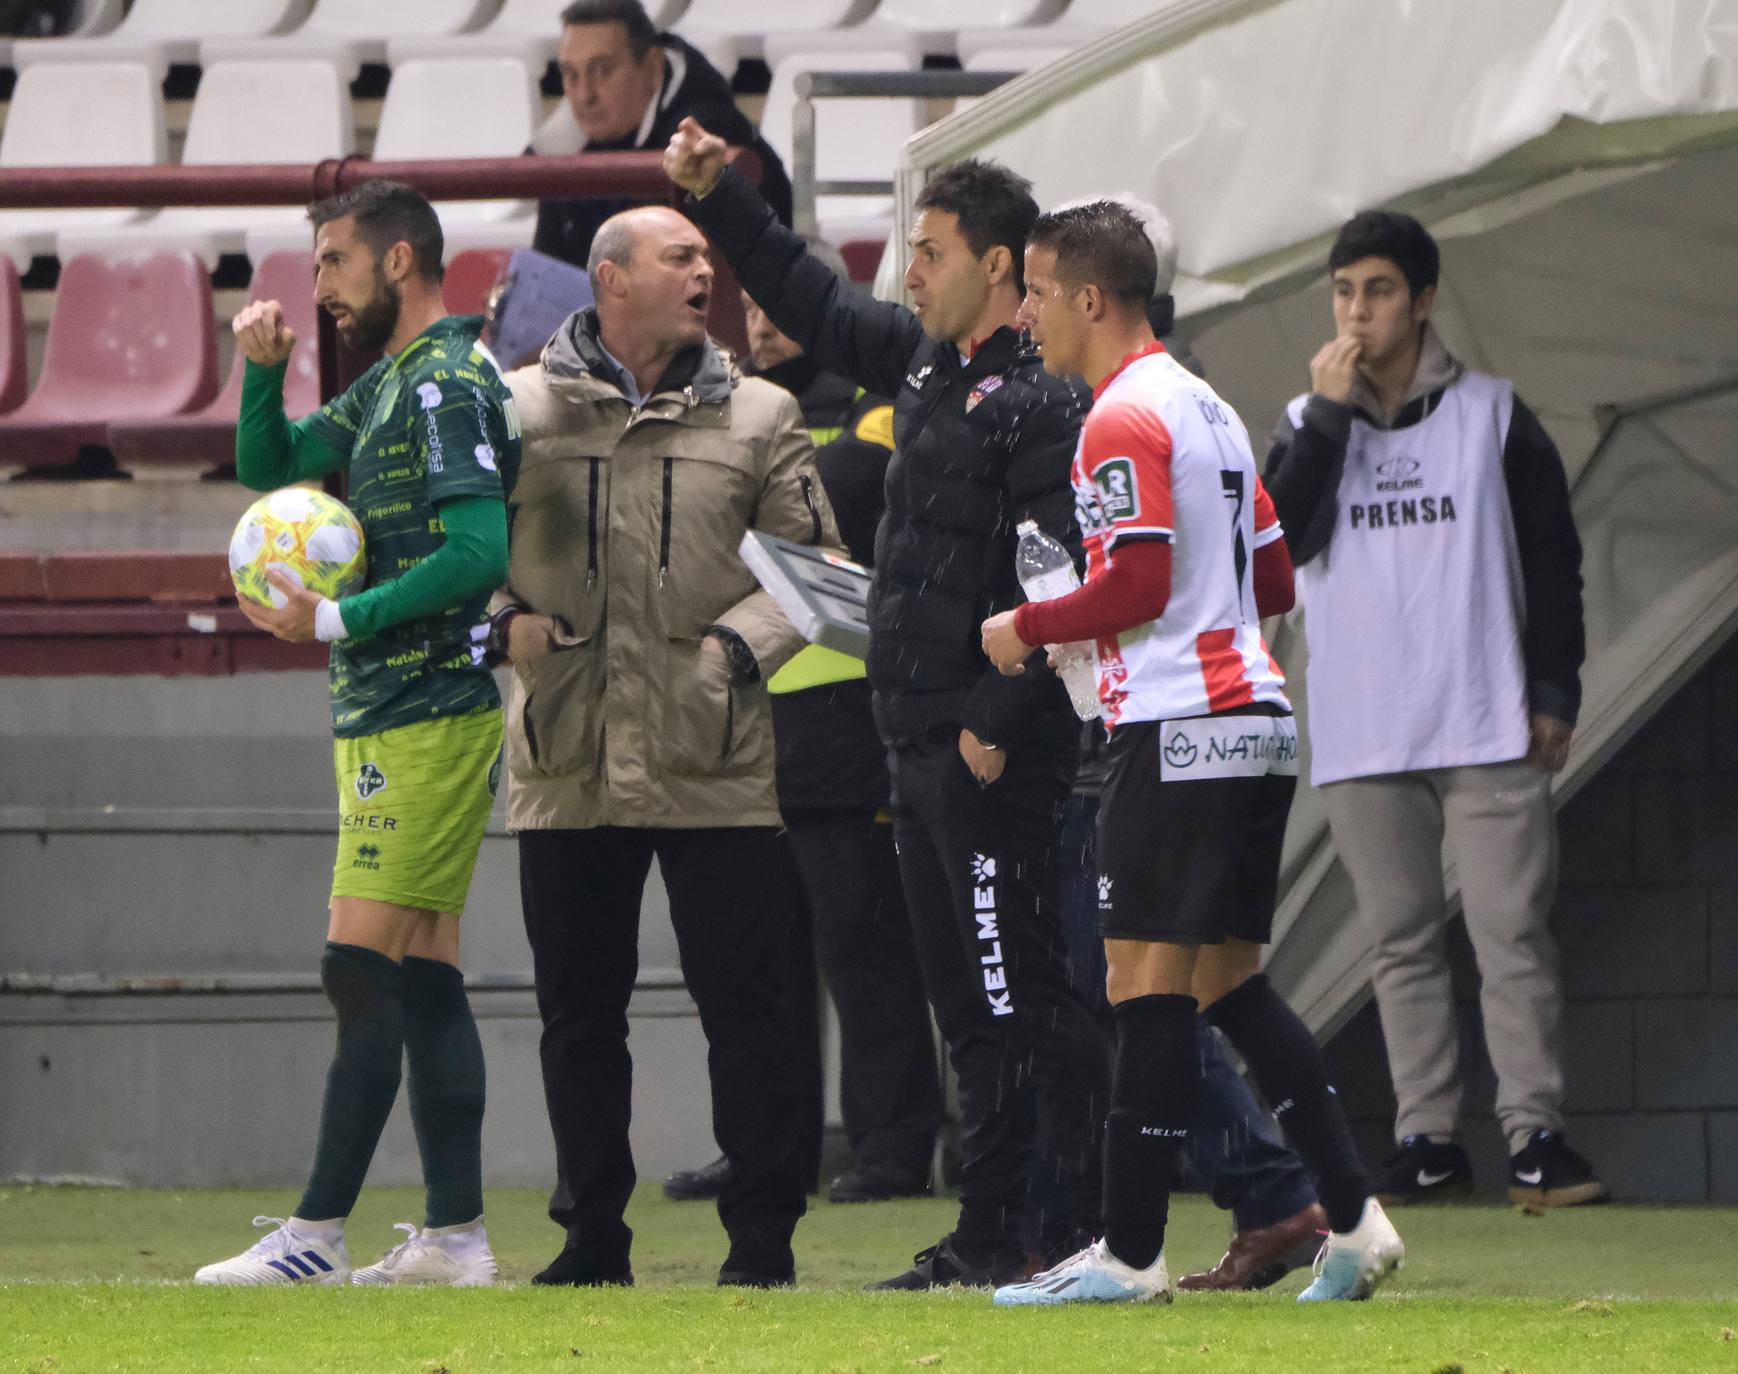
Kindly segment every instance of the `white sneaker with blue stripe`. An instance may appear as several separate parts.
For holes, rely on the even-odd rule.
[[[419,1229],[408,1223],[395,1224],[397,1229],[408,1233],[407,1239],[374,1264],[354,1271],[352,1283],[367,1286],[398,1285],[493,1286],[499,1272],[481,1221],[461,1226]]]
[[[1102,1239],[1053,1268],[1035,1275],[1031,1280],[998,1288],[992,1300],[996,1306],[1055,1305],[1074,1303],[1170,1302],[1174,1294],[1162,1252],[1147,1269],[1134,1269],[1115,1257]]]
[[[1366,1300],[1387,1277],[1404,1264],[1404,1244],[1376,1198],[1368,1198],[1356,1228],[1346,1233],[1331,1232],[1314,1262],[1315,1280],[1298,1296],[1298,1302]]]
[[[242,1255],[200,1268],[193,1277],[196,1283],[246,1286],[349,1283],[352,1271],[341,1229],[315,1230],[295,1218],[255,1217],[252,1223],[257,1227],[270,1225],[275,1228]]]

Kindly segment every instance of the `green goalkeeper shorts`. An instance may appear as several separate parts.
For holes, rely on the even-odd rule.
[[[340,805],[340,834],[331,896],[364,898],[455,915],[462,912],[499,780],[503,722],[499,707],[485,711],[419,722],[370,736],[334,740],[334,758]]]

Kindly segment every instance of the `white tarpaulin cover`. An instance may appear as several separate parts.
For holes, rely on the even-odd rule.
[[[1332,333],[1324,260],[1334,229],[1356,209],[1383,204],[1416,213],[1441,239],[1445,266],[1435,319],[1450,347],[1472,367],[1513,378],[1563,450],[1584,543],[1589,647],[1583,714],[1560,798],[1585,781],[1738,623],[1738,0],[1173,0],[1144,21],[1026,77],[910,141],[901,182],[901,217],[927,169],[970,155],[997,157],[1033,179],[1040,204],[1125,189],[1158,203],[1176,224],[1183,273],[1176,288],[1184,324],[1218,389],[1239,408],[1259,446],[1289,398],[1308,387],[1307,360]],[[1314,795],[1303,792],[1294,811],[1273,971],[1319,1030],[1341,1023],[1366,995],[1368,950]],[[1307,674],[1295,624],[1274,639],[1307,725]]]

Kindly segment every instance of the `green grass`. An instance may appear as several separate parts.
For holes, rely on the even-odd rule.
[[[180,1283],[197,1265],[244,1248],[255,1210],[287,1211],[293,1198],[255,1192],[112,1190],[17,1186],[0,1189],[0,1370],[392,1371],[811,1370],[1073,1371],[1172,1368],[1193,1371],[1402,1370],[1421,1374],[1562,1371],[1738,1370],[1738,1210],[1607,1207],[1527,1217],[1500,1207],[1414,1209],[1396,1215],[1409,1247],[1408,1267],[1369,1304],[1300,1308],[1292,1300],[1305,1278],[1298,1274],[1267,1294],[1183,1298],[1173,1308],[995,1311],[984,1294],[862,1295],[861,1283],[898,1271],[914,1249],[946,1231],[953,1207],[942,1201],[816,1208],[798,1230],[799,1291],[743,1294],[710,1286],[724,1243],[709,1206],[670,1204],[644,1189],[632,1209],[638,1289],[583,1292],[534,1290],[523,1281],[558,1248],[538,1194],[500,1191],[489,1196],[490,1234],[510,1287],[498,1291],[207,1290]],[[353,1259],[368,1262],[396,1238],[391,1222],[419,1219],[419,1196],[408,1190],[371,1190],[350,1223]],[[1223,1246],[1224,1220],[1199,1198],[1177,1200],[1167,1251],[1175,1272],[1213,1261]]]

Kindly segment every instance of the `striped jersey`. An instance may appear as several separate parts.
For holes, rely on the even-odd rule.
[[[1283,536],[1274,507],[1260,482],[1243,423],[1212,389],[1156,345],[1131,356],[1100,387],[1081,431],[1072,476],[1089,580],[1109,567],[1119,543],[1157,539],[1173,546],[1170,600],[1158,618],[1097,642],[1100,696],[1106,724],[1198,717],[1261,702],[1290,711],[1282,675],[1262,639],[1253,588],[1254,550]]]

